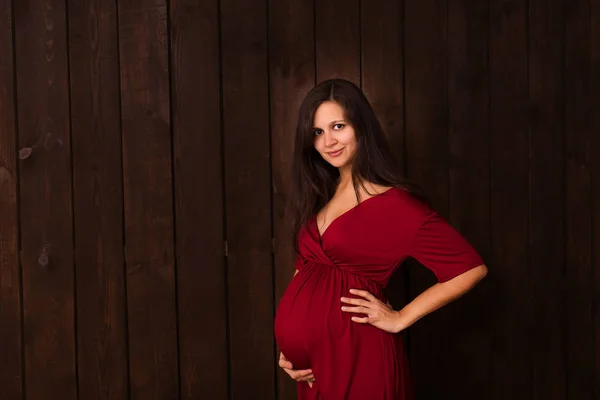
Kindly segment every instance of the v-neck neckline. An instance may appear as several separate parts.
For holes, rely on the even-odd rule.
[[[384,191],[374,195],[364,200],[345,211],[332,220],[324,231],[321,233],[319,229],[317,220],[318,212],[313,216],[313,221],[315,229],[320,241],[322,242],[324,237],[327,233],[337,221],[345,216],[345,215],[358,208],[359,206],[364,204],[375,198],[385,194],[395,187],[390,187]]]

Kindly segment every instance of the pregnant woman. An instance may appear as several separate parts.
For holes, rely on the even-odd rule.
[[[296,272],[280,301],[275,318],[275,337],[281,353],[279,364],[298,384],[298,400],[408,400],[414,398],[404,347],[399,333],[421,318],[464,294],[486,276],[487,269],[480,257],[470,244],[430,206],[421,192],[402,178],[380,125],[364,94],[352,82],[336,79],[323,82],[312,89],[301,105],[296,133],[293,176],[289,208],[295,244],[298,254],[295,264]],[[395,269],[411,256],[433,271],[438,281],[399,311],[394,311],[387,303],[382,291]]]

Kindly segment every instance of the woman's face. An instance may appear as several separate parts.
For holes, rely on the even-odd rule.
[[[314,120],[314,148],[321,154],[322,158],[333,166],[339,168],[351,165],[357,146],[355,133],[353,127],[344,118],[344,110],[339,104],[333,101],[325,101],[316,109]]]

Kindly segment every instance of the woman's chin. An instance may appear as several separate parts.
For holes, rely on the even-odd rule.
[[[348,160],[345,158],[329,158],[327,161],[328,163],[334,167],[339,168],[346,166],[348,164]]]

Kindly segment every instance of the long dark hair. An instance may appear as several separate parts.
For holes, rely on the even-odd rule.
[[[351,82],[343,79],[331,79],[322,82],[314,87],[306,96],[299,109],[294,148],[290,194],[287,206],[288,216],[293,233],[293,244],[298,251],[297,242],[298,232],[301,227],[331,200],[335,192],[339,176],[339,170],[324,160],[314,147],[314,118],[316,110],[324,101],[335,101],[343,108],[346,122],[354,128],[357,144],[356,152],[352,165],[353,186],[359,202],[359,186],[369,193],[362,182],[367,181],[375,184],[400,188],[427,202],[425,194],[419,187],[402,176],[400,172],[400,165],[394,156],[383,130],[369,102],[361,89]]]

